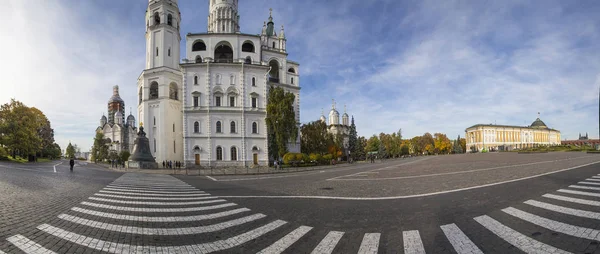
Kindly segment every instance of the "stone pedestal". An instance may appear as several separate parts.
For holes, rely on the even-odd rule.
[[[143,126],[140,126],[138,136],[135,141],[134,146],[134,151],[127,163],[127,168],[144,169],[157,169],[159,164],[155,162],[155,160],[150,151],[149,141],[145,134]]]

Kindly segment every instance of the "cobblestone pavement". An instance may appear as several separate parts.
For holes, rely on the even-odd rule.
[[[247,189],[198,177],[132,173],[123,174],[87,169],[83,165],[72,174],[59,167],[56,174],[48,165],[30,166],[14,169],[0,165],[0,181],[1,199],[0,228],[2,232],[0,251],[10,253],[298,253],[593,253],[599,251],[600,235],[600,166],[592,165],[543,177],[488,188],[415,199],[385,201],[222,198],[218,193],[225,190],[242,195]]]

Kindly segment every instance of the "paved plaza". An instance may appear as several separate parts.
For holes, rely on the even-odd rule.
[[[532,154],[499,153],[420,157],[364,163],[305,172],[261,175],[217,176],[210,177],[116,172],[91,164],[79,164],[71,174],[65,163],[11,164],[0,162],[0,253],[591,253],[600,252],[600,155],[564,152]]]

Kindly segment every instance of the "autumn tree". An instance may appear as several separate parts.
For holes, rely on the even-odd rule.
[[[460,145],[462,149],[462,153],[466,153],[466,139],[464,138],[460,138]]]
[[[434,152],[438,154],[447,154],[451,152],[452,144],[445,134],[439,133],[435,133],[434,136]]]
[[[374,135],[368,139],[367,142],[365,149],[365,152],[378,152],[380,148],[380,142],[379,138],[375,135]]]
[[[268,92],[267,101],[267,118],[266,116],[267,134],[268,140],[270,157],[277,159],[287,153],[287,146],[290,141],[296,142],[298,135],[298,126],[295,115],[294,106],[295,96],[293,93],[287,92],[281,87],[275,87],[271,86]]]
[[[419,146],[423,152],[427,152],[428,154],[432,154],[434,153],[435,143],[433,136],[429,133],[427,132],[421,137]]]

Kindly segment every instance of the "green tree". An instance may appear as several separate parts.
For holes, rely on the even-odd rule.
[[[108,147],[105,139],[103,133],[97,131],[92,148],[91,155],[92,159],[95,163],[98,161],[103,161],[108,158]]]
[[[45,157],[49,155],[46,153],[53,149],[54,141],[55,143],[54,136],[54,131],[51,127],[51,123],[43,113],[43,112],[33,106],[30,110],[31,110],[35,117],[35,124],[37,127],[37,132],[41,140],[40,146],[40,150],[38,152],[40,157]]]
[[[434,152],[438,154],[447,154],[451,152],[452,145],[450,141],[445,134],[439,133],[435,133],[434,136]]]
[[[351,124],[349,129],[348,144],[348,149],[353,157],[359,155],[354,153],[356,150],[358,139],[358,137],[356,127],[354,120],[354,119],[353,115],[351,119]]]
[[[298,126],[295,115],[294,106],[295,97],[293,93],[287,92],[282,87],[275,87],[271,86],[268,93],[267,102],[267,114],[266,121],[268,132],[268,136],[271,140],[269,142],[269,153],[276,156],[278,158],[286,154],[287,150],[287,146],[290,141],[296,142],[298,135]],[[273,153],[275,150],[277,154]]]
[[[319,120],[302,125],[301,130],[301,147],[302,153],[311,154],[318,154],[323,155],[328,152],[328,148],[333,142],[333,137],[327,130],[327,124]]]
[[[131,155],[129,151],[124,150],[119,153],[119,157],[122,162],[127,161],[129,159],[130,155]]]
[[[466,139],[464,138],[460,138],[460,145],[462,148],[462,153],[466,153]]]
[[[366,148],[367,141],[365,137],[360,136],[360,137],[357,138],[357,140],[355,148],[352,152],[353,158],[366,158],[365,148]]]
[[[68,158],[75,158],[75,152],[76,152],[74,147],[71,143],[70,141],[66,149],[65,156]]]
[[[0,145],[4,145],[9,151],[12,156],[21,155],[21,156],[34,155],[42,149],[41,144],[42,140],[38,134],[39,128],[38,115],[32,110],[21,102],[11,99],[11,102],[0,106]]]
[[[379,139],[376,135],[374,135],[368,139],[367,142],[365,149],[366,152],[378,152],[380,148],[380,143],[381,143]]]
[[[429,133],[427,131],[421,138],[419,144],[421,151],[426,152],[429,154],[430,154],[434,153],[435,143],[433,136]]]

